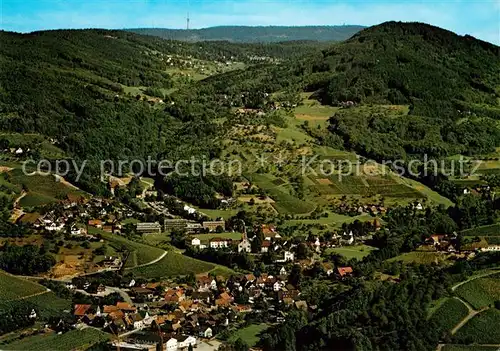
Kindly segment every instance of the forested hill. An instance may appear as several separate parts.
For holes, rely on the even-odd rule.
[[[312,98],[318,99],[324,104],[339,106],[351,100],[356,105],[408,105],[411,117],[405,116],[396,119],[380,114],[373,114],[357,109],[344,109],[331,119],[331,129],[336,141],[331,146],[354,150],[363,155],[378,159],[404,157],[409,154],[419,156],[425,153],[435,156],[443,156],[461,153],[467,154],[488,153],[500,144],[500,136],[496,120],[500,120],[500,68],[499,47],[468,36],[461,36],[437,27],[420,23],[387,22],[364,30],[350,39],[304,59],[277,66],[273,65],[215,76],[203,82],[205,91],[209,94],[220,93],[238,97],[239,93],[247,91],[264,91],[268,93],[287,90],[313,92]]]
[[[243,43],[264,43],[290,41],[342,41],[347,39],[365,27],[354,25],[345,25],[343,26],[237,26],[220,26],[200,29],[184,30],[178,29],[148,28],[126,29],[128,31],[141,34],[157,36],[165,39],[169,39],[187,41],[225,41]]]

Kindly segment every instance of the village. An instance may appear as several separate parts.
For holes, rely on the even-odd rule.
[[[236,331],[258,323],[269,327],[284,322],[288,313],[293,310],[314,313],[318,307],[307,302],[298,283],[304,276],[314,276],[340,284],[356,276],[353,261],[342,257],[342,250],[358,250],[368,246],[377,232],[383,228],[383,222],[377,217],[362,224],[348,225],[343,229],[323,235],[310,234],[305,236],[294,237],[281,233],[276,225],[260,223],[249,226],[241,219],[209,218],[197,209],[181,201],[165,195],[165,201],[159,201],[159,193],[150,189],[139,195],[149,210],[139,211],[119,201],[102,198],[70,195],[63,201],[40,208],[38,212],[23,214],[17,222],[33,230],[32,237],[42,237],[55,242],[53,250],[59,260],[49,273],[41,278],[63,285],[76,302],[91,303],[74,303],[70,314],[50,325],[51,330],[60,330],[94,328],[111,335],[110,344],[117,349],[126,350],[215,350]],[[225,257],[238,257],[253,264],[239,265],[229,274],[204,273],[188,274],[167,279],[148,279],[132,274],[127,265],[131,254],[130,249],[116,247],[116,242],[127,240],[147,243],[149,236],[172,236],[171,246],[158,258],[138,265],[148,266],[162,259],[169,251],[182,249],[183,255],[224,264]],[[460,241],[456,235],[433,234],[415,250],[441,254],[452,260],[473,258],[478,251],[500,251],[500,245],[482,247]],[[374,216],[386,209],[367,205],[355,210],[370,212]],[[107,272],[118,273],[121,278],[117,280],[106,276]],[[422,204],[413,205],[415,211],[424,211]],[[32,310],[35,319],[38,311]]]

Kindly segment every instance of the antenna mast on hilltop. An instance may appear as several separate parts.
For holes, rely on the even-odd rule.
[[[188,0],[188,5],[186,23],[186,30],[189,30],[190,19],[189,17],[190,1]]]

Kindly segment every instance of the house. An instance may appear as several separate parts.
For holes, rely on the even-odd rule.
[[[191,336],[183,336],[185,335],[178,337],[178,348],[182,349],[183,348],[188,348],[190,345],[194,347],[196,345],[197,341],[195,337]]]
[[[290,261],[294,261],[294,253],[289,251],[285,251],[284,254],[284,260],[285,262]]]
[[[212,338],[213,334],[213,330],[209,327],[204,328],[200,329],[199,336],[207,339]]]
[[[225,221],[223,220],[219,221],[206,221],[202,222],[202,225],[203,229],[206,229],[210,231],[211,232],[216,231],[218,227],[222,228],[223,232],[225,229]]]
[[[287,272],[285,268],[286,267],[281,267],[279,273],[279,274],[284,276],[285,274],[286,276]]]
[[[271,242],[269,240],[265,240],[262,242],[261,249],[261,253],[265,253],[269,252],[269,249],[271,245]]]
[[[217,289],[217,284],[216,280],[208,276],[201,276],[197,277],[197,284],[199,288],[199,289],[204,290],[212,289],[213,290]]]
[[[101,220],[97,219],[93,219],[88,221],[88,225],[96,228],[102,228],[103,223],[102,222]]]
[[[247,238],[245,233],[244,235],[243,233],[243,237],[242,239],[238,245],[238,251],[239,253],[242,252],[250,253],[251,251],[251,244]]]
[[[91,307],[91,305],[89,304],[76,304],[74,307],[74,311],[73,315],[79,317],[83,317]]]
[[[325,262],[321,264],[323,269],[328,276],[329,276],[334,273],[333,267],[334,269],[333,264],[326,262]]]
[[[200,246],[201,242],[200,239],[196,238],[193,238],[191,241],[191,245],[194,246]]]
[[[162,226],[157,222],[151,223],[153,222],[146,222],[142,223],[137,223],[136,228],[137,232],[144,234],[157,233],[161,233],[162,229]]]
[[[226,248],[228,247],[229,240],[221,238],[212,238],[209,242],[209,246],[213,249]]]
[[[346,276],[350,275],[354,272],[353,271],[352,267],[338,267],[337,269],[338,275],[342,278]]]
[[[178,347],[178,343],[177,339],[173,338],[170,338],[165,344],[164,350],[169,351],[176,351]]]

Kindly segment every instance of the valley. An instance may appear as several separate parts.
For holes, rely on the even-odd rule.
[[[151,29],[123,30],[59,30],[28,33],[0,32],[0,150],[0,349],[153,349],[266,350],[489,350],[499,345],[500,303],[498,270],[500,259],[499,147],[500,89],[498,46],[423,23],[387,22],[368,28],[341,26],[334,39],[311,41],[299,36],[319,28],[295,30],[270,27],[264,44],[245,39],[264,28],[234,30],[229,39],[226,29],[183,32]],[[298,40],[276,42],[282,29]]]

